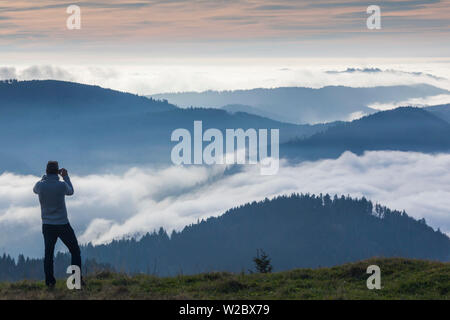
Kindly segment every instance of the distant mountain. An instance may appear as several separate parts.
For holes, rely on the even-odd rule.
[[[200,107],[221,108],[228,105],[237,105],[246,106],[243,111],[268,117],[275,120],[300,124],[309,123],[321,123],[339,120],[345,121],[353,119],[355,115],[376,113],[376,110],[369,108],[369,104],[397,102],[409,99],[448,93],[448,91],[424,84],[405,86],[384,86],[368,88],[355,88],[340,86],[329,86],[318,89],[297,87],[286,87],[270,89],[261,89],[226,91],[214,91],[156,94],[150,96],[156,99],[165,99],[172,103],[181,107],[188,107],[193,106]]]
[[[281,147],[283,156],[291,159],[304,160],[312,160],[322,158],[336,158],[345,151],[351,151],[359,155],[368,150],[391,150],[424,152],[428,153],[439,152],[450,152],[450,124],[432,113],[420,108],[405,107],[376,113],[351,122],[340,123],[308,138],[288,142]]]
[[[152,114],[164,111],[176,110],[176,107],[167,103],[130,94],[88,85],[68,82],[47,80],[49,81],[0,81],[0,172],[8,171],[20,173],[41,173],[45,162],[50,159],[59,159],[68,166],[75,168],[88,168],[89,172],[94,172],[108,165],[114,157],[122,158],[125,150],[119,146],[130,142],[123,141],[130,129],[120,125],[127,117],[139,118],[143,114]],[[113,150],[113,144],[117,144],[117,150]],[[108,149],[113,151],[108,153]]]
[[[267,118],[271,119],[275,119],[279,117],[275,114],[261,110],[255,107],[245,105],[237,104],[234,104],[230,105],[226,105],[219,108],[233,114],[239,112],[244,112],[250,114],[256,115]]]
[[[156,112],[174,110],[176,107],[166,102],[158,101],[141,96],[102,88],[98,86],[86,85],[77,83],[51,80],[35,80],[33,81],[16,81],[12,82],[0,81],[0,96],[1,100],[0,111],[2,114],[2,118],[17,115],[24,111],[28,114],[36,114],[40,116],[46,111],[48,117],[85,115],[90,113],[91,116],[106,116],[104,112],[115,115],[128,114],[131,112]]]
[[[210,109],[180,109],[168,103],[98,87],[58,81],[26,81],[0,84],[0,173],[6,171],[41,174],[46,162],[51,159],[60,160],[61,164],[80,174],[99,172],[145,164],[171,164],[170,151],[175,144],[170,139],[172,131],[178,128],[193,130],[193,121],[202,119],[204,129],[217,128],[224,132],[226,128],[273,128],[280,129],[280,141],[285,142],[295,137],[306,137],[325,129],[330,125],[298,125],[288,124],[240,112],[232,114],[222,110]]]
[[[436,80],[448,80],[445,78],[441,77],[433,75],[433,74],[421,72],[410,72],[399,70],[391,69],[387,69],[383,70],[379,68],[352,68],[348,68],[340,71],[336,70],[332,70],[326,71],[326,73],[331,74],[343,74],[366,73],[382,73],[398,75],[404,75],[423,76]]]
[[[17,260],[9,255],[3,254],[0,258],[0,281],[18,281],[27,279],[28,280],[44,280],[44,267],[43,258],[35,259],[37,258],[25,258],[21,253],[18,257]],[[66,278],[67,276],[67,266],[69,266],[71,262],[70,255],[61,252],[57,252],[54,259],[54,274],[57,279]],[[103,264],[99,264],[88,259],[83,259],[83,271],[85,275],[88,273],[94,273],[101,270],[111,270],[113,267]]]
[[[272,259],[272,263],[276,271],[305,267],[331,266],[376,256],[381,257],[403,257],[450,261],[450,239],[444,234],[429,227],[424,220],[418,221],[401,212],[393,211],[379,205],[375,206],[365,199],[352,199],[348,197],[337,197],[294,194],[260,202],[254,202],[228,211],[224,214],[186,227],[180,232],[174,232],[169,236],[163,229],[145,236],[139,240],[119,240],[105,245],[95,246],[89,245],[82,248],[83,257],[112,265],[118,271],[155,273],[162,276],[180,274],[190,274],[211,271],[246,271],[253,268],[252,258],[256,255],[256,249],[263,249]]]
[[[449,123],[450,123],[450,104],[444,104],[446,105],[441,105],[426,107],[424,109],[429,112],[430,112],[439,117],[445,120]]]
[[[228,106],[227,110],[195,108],[181,109],[164,101],[160,101],[98,87],[58,81],[25,81],[9,83],[0,82],[0,173],[7,171],[30,174],[41,174],[46,162],[51,159],[57,159],[63,165],[80,174],[116,171],[139,165],[164,165],[171,164],[170,154],[175,142],[170,141],[171,133],[178,128],[186,128],[192,132],[194,120],[202,120],[204,130],[215,127],[224,133],[226,129],[280,129],[280,154],[284,157],[296,159],[314,159],[339,156],[345,149],[359,153],[368,150],[394,150],[433,152],[448,150],[448,123],[425,110],[402,109],[377,113],[363,119],[349,123],[336,122],[316,125],[297,125],[278,121],[252,114],[253,107],[240,105]],[[294,139],[294,143],[284,144]]]

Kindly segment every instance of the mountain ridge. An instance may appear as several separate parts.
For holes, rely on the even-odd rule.
[[[58,159],[68,167],[81,173],[90,173],[105,170],[112,166],[116,167],[148,164],[163,165],[171,164],[170,151],[174,144],[170,141],[171,133],[178,128],[186,128],[191,129],[195,120],[202,120],[205,128],[213,127],[223,130],[227,128],[280,128],[280,140],[285,141],[292,137],[309,135],[324,129],[329,125],[297,125],[280,122],[244,113],[230,114],[223,110],[211,109],[181,109],[168,103],[99,87],[59,81],[25,81],[10,83],[0,82],[0,97],[8,102],[0,104],[0,167],[3,171],[40,174],[48,158]],[[74,101],[67,103],[72,97]]]
[[[238,110],[234,112],[213,108],[179,108],[164,101],[158,101],[99,87],[67,82],[38,80],[12,83],[0,82],[0,97],[8,102],[0,104],[0,166],[2,171],[40,175],[47,159],[58,159],[73,171],[83,174],[106,172],[111,168],[122,170],[131,166],[149,165],[153,166],[170,165],[170,152],[174,144],[170,140],[171,133],[178,128],[192,129],[194,120],[202,120],[204,128],[216,128],[224,132],[226,128],[280,129],[280,156],[295,160],[309,160],[338,156],[347,149],[359,154],[366,150],[396,150],[430,152],[448,152],[447,130],[434,129],[438,120],[430,121],[428,114],[442,115],[449,114],[450,106],[440,107],[440,114],[427,109],[408,124],[413,132],[420,128],[427,132],[431,142],[441,141],[432,146],[423,141],[424,136],[417,134],[392,144],[395,138],[406,134],[400,127],[406,121],[400,117],[390,119],[391,111],[380,111],[373,114],[378,123],[365,140],[361,139],[367,128],[354,126],[356,122],[335,122],[312,125],[298,125],[274,120]],[[313,136],[321,133],[337,143],[331,145],[322,139]],[[354,127],[348,135],[335,134],[343,127]],[[359,146],[348,144],[359,136]],[[386,136],[386,127],[392,132],[394,139]],[[76,99],[71,103],[64,103],[72,98]],[[375,140],[379,142],[375,149],[373,144]],[[294,139],[301,141],[296,147]],[[314,140],[318,146],[311,145]],[[27,91],[33,94],[27,97]],[[342,141],[335,141],[340,136]],[[385,139],[379,140],[383,134]]]
[[[415,85],[404,85],[368,87],[327,86],[320,88],[292,87],[266,88],[258,88],[246,90],[239,90],[192,92],[157,94],[147,96],[159,99],[164,99],[181,107],[187,107],[194,106],[199,107],[222,108],[228,105],[243,105],[253,107],[252,111],[264,116],[270,115],[275,120],[300,124],[309,123],[319,123],[351,120],[355,113],[362,114],[370,114],[378,111],[369,107],[370,104],[379,103],[388,103],[404,101],[409,99],[448,93],[449,91],[426,84],[419,84]]]
[[[21,108],[27,108],[31,104],[35,107],[31,111],[37,108],[41,111],[56,112],[61,111],[61,107],[66,111],[71,111],[70,107],[87,108],[95,104],[96,108],[108,108],[108,112],[117,111],[120,115],[120,108],[134,108],[146,108],[146,112],[153,112],[173,110],[175,106],[163,101],[158,101],[142,96],[101,87],[96,85],[91,85],[74,82],[54,80],[29,80],[31,81],[0,82],[0,96],[2,100],[0,107],[0,111],[14,112],[14,109]]]
[[[283,155],[288,158],[305,159],[312,160],[320,158],[335,158],[347,150],[360,155],[365,151],[380,150],[413,151],[429,153],[450,152],[450,124],[440,117],[422,108],[410,107],[400,107],[395,109],[375,113],[351,122],[338,123],[324,131],[303,139],[296,139],[282,145]]]
[[[389,209],[380,205],[374,205],[364,198],[356,199],[342,196],[333,198],[328,195],[293,194],[250,203],[231,209],[222,214],[185,227],[182,231],[167,234],[164,229],[148,233],[139,239],[115,240],[108,244],[95,246],[89,245],[82,248],[82,252],[85,257],[98,262],[121,268],[128,272],[144,272],[157,269],[157,275],[174,275],[182,269],[185,274],[191,274],[210,271],[225,271],[238,272],[250,268],[251,259],[257,249],[261,248],[268,253],[279,271],[300,267],[315,268],[321,266],[331,266],[376,256],[434,259],[444,261],[450,261],[450,239],[444,234],[429,227],[423,219],[418,221],[410,217],[404,212]]]

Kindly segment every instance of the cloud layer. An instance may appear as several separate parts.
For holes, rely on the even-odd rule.
[[[160,170],[134,168],[122,175],[110,175],[72,176],[76,195],[68,200],[69,216],[81,242],[103,243],[126,236],[137,235],[163,227],[169,230],[178,230],[201,219],[222,214],[229,208],[252,201],[283,194],[298,192],[341,194],[360,197],[365,196],[371,200],[388,206],[393,209],[406,210],[408,214],[417,218],[424,217],[430,225],[450,234],[450,154],[430,155],[417,153],[380,151],[367,153],[360,157],[348,152],[337,159],[303,163],[295,165],[282,164],[279,173],[273,176],[260,176],[257,166],[248,166],[237,173],[229,174],[223,166],[209,167],[190,166],[186,167],[171,167]],[[37,199],[30,191],[38,177],[17,175],[5,173],[0,176],[0,250],[15,254],[22,252],[34,256],[42,255],[42,242],[40,234],[40,217]]]
[[[49,79],[72,81],[95,85],[113,89],[145,95],[170,92],[193,91],[251,89],[261,87],[267,88],[289,86],[296,86],[316,88],[331,85],[338,85],[354,87],[366,87],[415,84],[424,83],[450,90],[450,59],[435,61],[422,60],[397,63],[395,59],[388,62],[380,60],[371,62],[378,72],[367,72],[363,70],[371,70],[363,60],[350,62],[346,60],[272,59],[204,60],[206,61],[188,60],[180,61],[175,60],[163,61],[141,61],[140,66],[126,65],[79,66],[63,65],[0,66],[0,79],[38,80]],[[449,101],[449,97],[441,97],[430,101]],[[355,66],[355,71],[347,72],[349,65]],[[421,69],[427,72],[416,72]]]

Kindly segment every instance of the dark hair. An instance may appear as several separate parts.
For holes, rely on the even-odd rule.
[[[59,169],[59,165],[57,161],[48,161],[46,169],[46,173],[49,174],[58,174]]]

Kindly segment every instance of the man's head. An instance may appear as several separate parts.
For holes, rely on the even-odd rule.
[[[58,174],[59,170],[59,165],[57,161],[48,161],[46,169],[46,173],[49,174]]]

